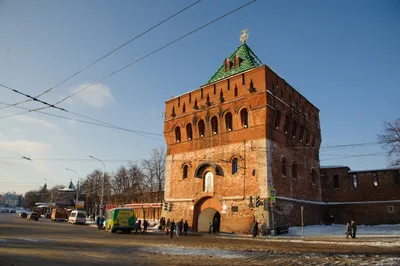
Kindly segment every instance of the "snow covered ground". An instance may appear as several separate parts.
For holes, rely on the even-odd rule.
[[[395,236],[400,236],[400,224],[395,224],[391,225],[386,224],[382,225],[369,226],[365,225],[357,225],[357,236],[390,236],[388,235]],[[345,225],[334,224],[329,226],[325,225],[321,225],[305,226],[304,229],[304,236],[344,236],[346,227]],[[289,227],[289,233],[282,236],[302,236],[302,227]]]

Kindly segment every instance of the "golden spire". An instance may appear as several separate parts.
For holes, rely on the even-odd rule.
[[[249,30],[245,29],[241,31],[240,41],[243,43],[245,43],[248,38],[249,34],[248,36],[248,31]]]

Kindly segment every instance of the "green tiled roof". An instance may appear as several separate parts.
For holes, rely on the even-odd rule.
[[[239,67],[236,68],[232,67],[230,71],[225,71],[224,63],[206,84],[211,83],[212,83],[224,78],[231,76],[250,69],[258,67],[262,65],[262,63],[246,43],[242,43],[230,56],[229,58],[233,63],[233,60],[236,54],[241,58],[241,62]]]

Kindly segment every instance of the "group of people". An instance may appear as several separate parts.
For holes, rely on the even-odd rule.
[[[161,217],[160,221],[159,230],[161,231],[165,231],[167,236],[168,235],[172,238],[174,237],[174,233],[176,234],[176,238],[180,239],[179,238],[182,234],[186,237],[187,233],[189,227],[187,221],[183,222],[183,219],[175,223],[174,219],[170,220],[169,217],[166,221],[165,217]]]
[[[143,225],[143,231],[142,228],[142,222],[139,218],[139,220],[137,220],[134,226],[135,234],[137,234],[139,230],[139,233],[143,234],[147,234],[147,229],[149,224],[147,220],[145,219],[144,218]]]
[[[356,238],[357,227],[356,222],[355,220],[352,220],[346,224],[346,237],[347,239],[350,235],[352,238]]]

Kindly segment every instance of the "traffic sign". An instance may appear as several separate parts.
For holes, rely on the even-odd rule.
[[[276,190],[274,189],[270,189],[270,196],[271,202],[275,202],[276,200]]]

